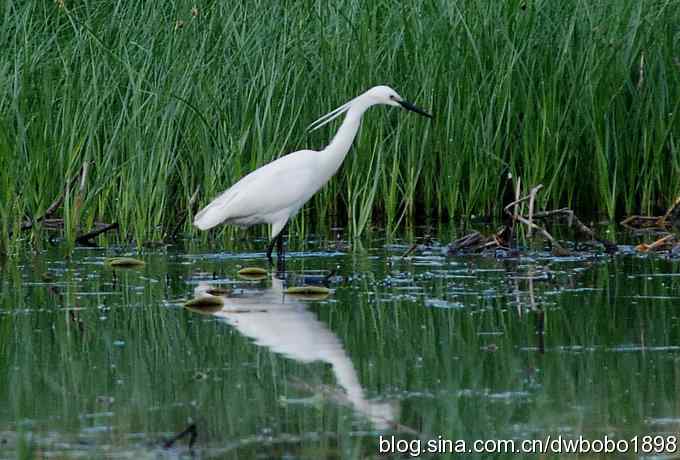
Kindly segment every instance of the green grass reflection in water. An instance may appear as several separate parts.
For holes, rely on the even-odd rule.
[[[102,266],[106,253],[83,251],[67,262],[56,253],[40,255],[3,268],[0,301],[0,393],[5,404],[0,408],[0,437],[13,455],[30,457],[37,449],[65,457],[111,453],[137,455],[157,452],[160,439],[184,428],[191,418],[199,427],[197,450],[205,456],[238,455],[246,458],[255,454],[315,458],[357,458],[374,453],[378,434],[395,422],[424,434],[455,439],[538,438],[549,434],[594,437],[675,432],[679,429],[678,382],[680,347],[676,309],[680,292],[677,261],[629,256],[556,260],[538,255],[513,261],[442,257],[436,252],[401,261],[397,255],[401,248],[379,247],[347,254],[297,253],[290,260],[291,271],[311,273],[338,267],[344,279],[329,298],[309,303],[281,297],[272,281],[244,283],[236,279],[237,268],[259,262],[259,255],[152,253],[145,255],[146,267],[133,271],[115,272]],[[230,287],[251,306],[235,305],[212,316],[199,315],[180,307],[205,282]],[[545,335],[536,333],[542,321]]]

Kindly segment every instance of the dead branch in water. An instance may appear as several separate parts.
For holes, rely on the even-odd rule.
[[[456,254],[462,252],[479,252],[490,249],[497,249],[508,250],[512,244],[515,226],[519,224],[527,227],[527,238],[531,239],[535,231],[551,244],[554,256],[565,256],[570,254],[569,250],[561,245],[552,235],[544,225],[539,225],[536,221],[561,220],[566,222],[569,227],[574,227],[577,232],[592,240],[596,241],[603,245],[608,253],[616,252],[617,246],[608,240],[597,237],[594,231],[584,224],[570,208],[551,210],[536,211],[536,196],[543,187],[542,183],[529,190],[528,194],[521,196],[521,179],[517,178],[515,189],[515,199],[504,207],[504,212],[510,218],[511,223],[505,226],[493,235],[489,236],[484,236],[475,231],[451,243],[448,250],[449,254]]]
[[[662,230],[667,231],[673,229],[680,230],[680,197],[678,197],[672,205],[671,205],[663,216],[647,216],[633,215],[628,217],[621,222],[621,225],[630,230],[643,231],[651,231]]]
[[[666,251],[673,250],[678,244],[678,240],[676,236],[672,234],[668,234],[649,244],[643,243],[640,244],[635,247],[636,251],[641,252],[645,252]]]
[[[95,245],[92,239],[101,234],[111,230],[118,229],[119,227],[118,223],[114,223],[112,224],[102,224],[97,228],[89,232],[76,237],[76,243],[89,246],[93,246]]]
[[[576,215],[573,210],[566,208],[561,208],[561,209],[539,212],[534,215],[534,219],[562,218],[566,220],[566,224],[570,227],[574,227],[577,231],[579,233],[603,245],[607,253],[612,253],[617,251],[617,246],[612,242],[606,239],[598,237],[592,229],[584,224]]]
[[[620,223],[629,230],[639,233],[653,233],[660,234],[656,240],[651,243],[642,243],[636,246],[635,250],[639,252],[653,252],[670,251],[670,254],[675,257],[680,256],[680,238],[674,234],[669,232],[675,230],[676,232],[680,231],[680,196],[668,209],[663,216],[641,216],[637,215],[629,216]]]
[[[77,182],[81,177],[81,185],[87,173],[86,163],[84,163],[76,174],[67,181],[63,190],[47,209],[43,215],[35,219],[26,220],[21,226],[21,230],[23,231],[31,229],[34,225],[42,221],[51,217],[62,205],[66,194]]]
[[[190,212],[193,212],[193,209],[197,200],[200,188],[197,187],[194,193],[190,198],[186,208],[179,213],[176,219],[176,223],[172,230],[168,233],[167,238],[170,239],[175,239],[180,229],[183,224],[185,219]]]
[[[482,243],[486,243],[486,238],[483,237],[480,232],[475,231],[458,239],[449,244],[449,251],[461,251],[467,249],[476,248]]]
[[[31,229],[36,225],[40,223],[43,227],[49,230],[63,230],[64,226],[64,218],[51,218],[62,206],[65,198],[75,186],[79,183],[78,189],[76,193],[76,200],[75,207],[80,208],[84,200],[86,185],[90,163],[86,161],[75,175],[66,181],[64,188],[58,196],[50,205],[42,216],[34,219],[27,219],[21,226],[21,231],[26,231]],[[95,228],[87,232],[77,235],[75,240],[77,244],[89,246],[95,246],[93,239],[97,236],[108,231],[120,228],[118,223],[95,223]]]

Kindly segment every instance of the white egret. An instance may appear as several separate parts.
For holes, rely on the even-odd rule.
[[[246,175],[206,206],[195,216],[194,225],[203,230],[207,230],[221,223],[231,224],[244,228],[257,224],[271,224],[271,239],[267,249],[267,256],[270,262],[273,248],[276,243],[278,258],[282,259],[283,248],[282,231],[288,222],[313,195],[336,173],[346,156],[359,129],[362,116],[369,107],[380,104],[398,106],[431,118],[430,114],[403,99],[398,93],[388,86],[376,86],[318,119],[308,127],[312,131],[318,129],[344,113],[348,114],[329,145],[321,151],[302,150],[291,153],[267,164]]]

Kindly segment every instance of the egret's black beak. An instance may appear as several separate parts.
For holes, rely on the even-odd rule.
[[[407,101],[403,100],[397,102],[401,105],[401,106],[407,110],[414,112],[427,117],[429,118],[433,118],[433,116],[422,109],[414,105]]]

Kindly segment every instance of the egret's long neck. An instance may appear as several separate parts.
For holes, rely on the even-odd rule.
[[[362,115],[369,106],[361,103],[356,103],[349,109],[341,126],[329,145],[321,152],[323,172],[327,174],[329,179],[338,169],[344,160],[355,138],[360,126]]]

